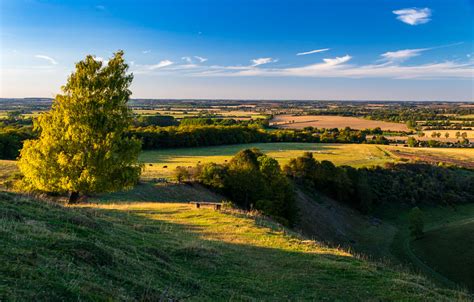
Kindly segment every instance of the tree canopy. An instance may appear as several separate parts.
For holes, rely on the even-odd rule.
[[[119,51],[105,65],[90,55],[76,64],[76,70],[70,75],[66,84],[62,88],[63,93],[56,96],[50,111],[43,114],[36,120],[34,126],[40,133],[38,139],[26,141],[20,154],[19,166],[24,176],[25,183],[37,190],[48,192],[70,192],[76,199],[80,193],[93,193],[114,191],[132,186],[138,179],[141,172],[141,166],[138,162],[138,155],[141,149],[141,141],[125,136],[132,121],[132,113],[127,105],[131,92],[129,88],[133,78],[133,74],[127,74],[128,65],[124,61],[123,52]]]

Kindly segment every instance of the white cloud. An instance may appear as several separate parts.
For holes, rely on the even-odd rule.
[[[460,45],[464,43],[465,42],[459,42],[455,43],[427,48],[411,49],[407,49],[394,51],[390,51],[382,54],[380,55],[384,58],[383,59],[390,63],[399,62],[399,63],[414,57],[419,56],[422,52],[437,49],[450,47]]]
[[[421,52],[431,49],[429,48],[423,48],[419,49],[408,49],[395,51],[387,52],[380,55],[386,60],[390,62],[402,62],[409,59],[420,55]]]
[[[39,54],[34,56],[37,58],[47,60],[48,62],[54,65],[56,65],[59,63],[56,60],[51,57],[44,55]]]
[[[189,64],[193,63],[192,62],[192,61],[191,57],[187,56],[183,56],[185,57],[180,58],[185,61]]]
[[[169,60],[163,60],[156,64],[147,66],[147,69],[152,70],[154,70],[166,67],[175,63]]]
[[[151,50],[143,50],[142,53],[145,54],[151,53]]]
[[[352,58],[350,55],[346,55],[342,57],[330,58],[326,58],[322,60],[328,65],[335,66],[333,65],[338,65],[344,63],[348,61]]]
[[[305,52],[301,52],[296,54],[298,56],[307,55],[317,53],[324,52],[330,50],[330,48],[325,48],[323,49],[318,49]]]
[[[256,68],[253,66],[211,66],[206,70],[192,74],[196,76],[262,76],[289,77],[342,78],[381,78],[404,79],[422,79],[445,78],[471,78],[474,73],[474,62],[463,63],[448,61],[441,63],[430,63],[421,65],[407,66],[403,66],[397,63],[389,64],[384,63],[380,64],[357,65],[351,64],[347,64],[352,58],[349,54],[341,57],[323,59],[321,63],[312,64],[299,67],[283,68]]]
[[[252,64],[252,66],[257,66],[274,62],[275,62],[279,61],[272,58],[268,57],[266,58],[260,58],[251,60]]]
[[[202,57],[198,56],[194,56],[194,58],[198,59],[201,63],[205,62],[209,59]]]
[[[427,8],[405,8],[407,9],[395,10],[392,12],[397,15],[397,19],[407,24],[412,25],[424,24],[430,21],[431,11],[431,9]]]

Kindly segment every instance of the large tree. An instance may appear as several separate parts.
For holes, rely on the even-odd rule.
[[[40,131],[39,139],[26,141],[20,155],[19,166],[24,176],[25,183],[37,190],[48,192],[70,192],[70,202],[75,202],[80,194],[94,193],[115,191],[133,186],[137,181],[141,172],[141,166],[138,162],[138,157],[141,147],[140,141],[127,137],[126,132],[132,121],[132,113],[127,105],[131,92],[129,88],[133,78],[133,74],[127,74],[128,65],[124,62],[123,51],[118,51],[106,65],[89,55],[82,61],[76,64],[76,70],[70,76],[66,85],[62,87],[63,93],[56,96],[50,111],[41,115],[35,123],[35,128]]]

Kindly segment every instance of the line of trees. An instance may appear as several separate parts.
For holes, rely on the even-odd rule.
[[[318,129],[310,127],[303,130],[267,130],[255,125],[244,126],[240,125],[225,126],[215,125],[209,125],[203,126],[160,127],[140,127],[131,129],[130,134],[142,140],[143,145],[143,149],[151,149],[177,147],[192,147],[209,146],[229,144],[239,144],[261,142],[299,142],[322,143],[367,143],[388,144],[388,140],[382,135],[382,131],[379,129],[356,130],[348,128],[341,130],[336,128],[332,129]]]
[[[418,163],[412,164],[388,164],[384,167],[363,168],[357,169],[347,166],[338,167],[328,161],[318,161],[314,159],[312,153],[306,153],[302,156],[291,160],[284,168],[285,173],[297,182],[314,188],[341,202],[348,204],[366,213],[378,205],[394,203],[399,204],[421,204],[419,203],[450,205],[466,202],[474,202],[474,171],[451,167],[449,168]]]

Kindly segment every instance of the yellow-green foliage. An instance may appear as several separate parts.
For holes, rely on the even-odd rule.
[[[83,193],[112,191],[131,186],[138,180],[141,170],[137,160],[140,149],[140,141],[123,137],[131,122],[132,114],[127,105],[131,93],[129,89],[133,76],[126,73],[128,67],[123,58],[123,52],[119,51],[103,68],[102,63],[91,56],[76,64],[76,70],[70,76],[66,85],[62,87],[63,94],[56,96],[51,110],[38,117],[34,127],[41,132],[39,139],[26,141],[20,155],[19,167],[24,175],[25,182],[33,188],[41,191],[54,192],[63,192],[67,191]]]

